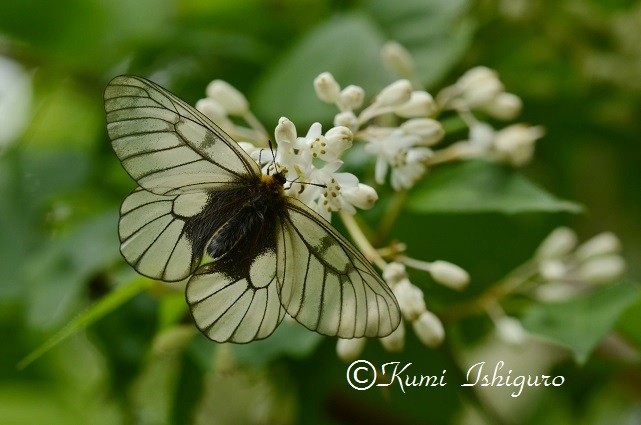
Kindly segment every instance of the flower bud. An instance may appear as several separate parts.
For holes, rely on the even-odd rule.
[[[372,208],[378,199],[378,195],[375,189],[365,184],[358,183],[356,190],[342,190],[343,196],[348,203],[357,207],[361,209],[366,210]]]
[[[413,118],[405,122],[400,126],[404,133],[418,136],[419,139],[417,144],[425,146],[431,146],[436,144],[441,141],[445,133],[441,124],[436,120],[428,118]]]
[[[546,260],[541,262],[539,266],[539,273],[544,280],[548,281],[556,281],[561,280],[565,278],[567,273],[567,269],[564,263],[558,260],[553,259],[551,260]]]
[[[398,106],[409,101],[413,90],[410,81],[403,79],[395,82],[389,85],[382,90],[381,91],[376,98],[376,103],[380,106],[386,106],[393,107]]]
[[[214,80],[207,86],[206,91],[207,96],[219,102],[227,111],[230,115],[242,115],[249,111],[249,105],[247,100],[242,93],[228,83],[222,80]]]
[[[444,338],[445,334],[443,326],[439,318],[430,311],[424,311],[412,324],[415,333],[422,343],[427,346],[433,348],[441,344]]]
[[[449,262],[439,260],[431,263],[429,267],[429,273],[436,282],[455,290],[463,290],[469,283],[469,275],[465,270],[458,266]]]
[[[339,358],[344,361],[348,361],[356,359],[362,352],[364,348],[366,342],[366,338],[359,338],[345,339],[339,338],[337,342],[336,350]]]
[[[542,127],[538,126],[534,127],[530,127],[523,124],[515,124],[498,131],[495,136],[493,144],[494,149],[500,158],[516,166],[522,165],[528,162],[531,158],[533,154],[535,141],[544,136],[544,131]]]
[[[470,125],[469,135],[469,139],[470,143],[484,150],[491,148],[496,134],[495,130],[489,124],[481,122],[476,122]]]
[[[464,100],[468,108],[473,108],[487,103],[504,91],[504,87],[498,78],[496,71],[490,69],[482,66],[478,66],[469,70],[457,81],[456,86],[460,92],[460,95]]]
[[[437,109],[437,106],[432,96],[428,93],[424,91],[414,91],[408,101],[398,106],[394,109],[394,113],[400,117],[404,118],[423,117],[429,117],[436,113]]]
[[[225,108],[217,101],[211,98],[205,98],[197,101],[196,105],[196,109],[215,122],[222,119],[226,119],[227,115]]]
[[[535,290],[535,294],[538,299],[544,302],[555,302],[567,300],[577,295],[580,290],[575,286],[565,282],[550,282],[538,286]]]
[[[339,153],[349,148],[352,146],[353,134],[351,130],[345,126],[337,126],[332,128],[325,133],[325,137],[327,141],[330,145],[334,145],[336,150],[337,148]]]
[[[410,321],[416,320],[418,316],[426,310],[426,307],[422,291],[417,287],[411,283],[408,279],[404,279],[392,288],[393,292],[396,297],[403,316]]]
[[[412,57],[405,47],[395,41],[391,41],[384,44],[381,50],[381,54],[384,64],[393,72],[399,76],[404,77],[409,77],[413,75],[414,69],[414,62]]]
[[[361,107],[363,103],[365,94],[363,88],[355,85],[349,85],[344,89],[340,92],[339,103],[347,109],[352,110],[357,109]]]
[[[499,94],[488,102],[481,106],[483,110],[493,117],[502,120],[510,120],[519,115],[522,109],[522,102],[519,97],[511,93],[506,93],[504,92]]]
[[[387,266],[383,271],[383,277],[386,282],[391,286],[395,285],[408,277],[406,271],[405,265],[401,263],[395,262],[390,262]]]
[[[294,124],[290,120],[285,117],[281,117],[277,126],[275,130],[275,139],[278,144],[282,141],[287,141],[293,144],[297,139],[297,132]]]
[[[335,103],[339,98],[340,90],[340,86],[336,81],[331,73],[327,72],[323,72],[315,78],[313,83],[316,94],[319,99],[324,102],[329,103]]]
[[[577,241],[577,237],[573,230],[566,227],[559,227],[548,235],[539,246],[535,254],[537,259],[554,259],[562,257],[571,252],[576,247]]]
[[[594,284],[602,284],[611,282],[621,277],[626,268],[625,260],[620,255],[606,255],[591,258],[577,268],[577,276],[581,279]]]
[[[583,261],[589,258],[603,255],[619,253],[621,249],[621,243],[617,236],[611,232],[604,232],[593,237],[579,246],[576,251],[576,256],[579,261]]]
[[[405,335],[405,326],[402,320],[398,327],[389,335],[380,339],[381,343],[386,350],[390,352],[398,352],[402,351],[404,347]]]
[[[358,120],[355,114],[351,111],[346,111],[337,114],[334,118],[333,124],[337,127],[342,126],[346,127],[353,132],[357,131],[359,125]]]
[[[527,336],[527,333],[518,319],[507,316],[501,316],[496,322],[496,331],[499,338],[506,343],[513,345],[519,345],[523,343]]]

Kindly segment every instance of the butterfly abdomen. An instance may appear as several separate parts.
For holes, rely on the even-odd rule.
[[[223,217],[226,221],[211,238],[207,250],[208,254],[215,259],[223,259],[227,258],[231,261],[242,263],[244,258],[262,251],[267,245],[272,246],[275,239],[276,224],[285,210],[285,200],[281,180],[275,176],[267,176],[263,175],[260,183],[253,186],[242,194],[238,193],[238,200],[229,203],[235,204],[228,217]]]

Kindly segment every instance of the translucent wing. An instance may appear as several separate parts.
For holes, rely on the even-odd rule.
[[[276,275],[276,253],[274,228],[269,229],[264,228],[257,234],[242,240],[226,257],[204,265],[199,268],[189,281],[186,290],[186,297],[192,315],[199,329],[209,338],[218,342],[227,342],[244,343],[269,337],[282,320],[284,313],[279,297]]]
[[[191,275],[199,265],[207,242],[207,233],[214,232],[209,228],[220,224],[206,218],[211,215],[212,204],[210,194],[203,192],[188,193],[179,195],[158,195],[138,187],[124,201],[121,206],[119,228],[121,251],[124,257],[139,273],[152,278],[167,281],[179,281]]]
[[[388,335],[399,325],[401,317],[397,302],[390,289],[360,252],[325,220],[298,200],[288,199],[288,215],[283,218],[278,234],[278,271],[280,300],[285,310],[300,323],[310,329],[326,335],[344,338],[365,337],[380,337]]]
[[[108,133],[114,150],[127,172],[146,190],[159,195],[172,195],[214,188],[219,190],[223,187],[234,187],[241,181],[257,177],[261,174],[257,164],[223,131],[195,109],[153,82],[135,76],[118,76],[109,83],[104,94]]]

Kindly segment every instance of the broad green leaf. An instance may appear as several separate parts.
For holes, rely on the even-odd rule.
[[[516,171],[509,167],[484,161],[469,161],[440,170],[425,178],[424,182],[412,190],[406,207],[416,213],[438,213],[459,214],[486,213],[490,212],[508,214],[543,212],[551,213],[558,212],[578,213],[582,211],[582,207],[575,203],[559,199],[541,189]]]
[[[387,71],[380,58],[380,50],[384,43],[390,40],[396,41],[407,47],[416,59],[418,77],[424,84],[431,85],[453,66],[465,51],[471,39],[472,27],[462,18],[469,2],[465,0],[447,2],[431,0],[414,0],[399,2],[386,2],[378,0],[365,3],[362,9],[330,19],[307,33],[278,61],[258,84],[254,98],[256,109],[267,123],[275,123],[280,116],[286,116],[294,120],[309,123],[316,121],[329,121],[337,111],[335,107],[326,105],[316,98],[312,82],[317,75],[326,71],[331,72],[342,87],[352,84],[362,86],[370,98],[379,90],[397,78]]]
[[[355,84],[360,85],[371,95],[374,88],[380,88],[391,81],[391,75],[384,70],[379,59],[379,50],[385,40],[384,36],[370,19],[362,14],[349,14],[328,21],[310,32],[295,46],[293,50],[278,62],[260,83],[257,89],[254,103],[259,114],[265,118],[268,126],[276,123],[279,117],[286,116],[294,120],[310,123],[316,121],[329,121],[337,111],[335,107],[324,104],[316,97],[313,85],[314,78],[324,71],[330,71],[341,85]],[[298,129],[303,134],[307,129]]]
[[[26,272],[28,288],[27,301],[28,308],[27,319],[30,326],[42,329],[49,329],[59,326],[61,322],[68,318],[86,283],[92,275],[114,263],[120,257],[116,232],[118,217],[113,211],[89,219],[75,227],[71,232],[59,238],[53,238],[46,243],[38,253],[32,255],[32,264]]]
[[[591,292],[563,302],[538,304],[529,309],[521,320],[527,330],[535,334],[541,335],[569,348],[578,362],[583,363],[587,360],[591,352],[613,327],[623,312],[639,299],[640,289],[639,285],[628,282],[621,282],[600,287]]]
[[[245,364],[260,365],[282,356],[287,356],[300,358],[305,356],[315,349],[322,339],[322,336],[305,328],[297,323],[292,323],[284,321],[269,338],[259,341],[255,341],[250,344],[234,345],[234,357],[241,363]]]
[[[142,277],[138,277],[117,288],[71,321],[64,327],[18,363],[18,368],[24,368],[43,355],[51,349],[69,337],[86,328],[152,285],[154,281],[147,278]]]
[[[470,6],[470,0],[406,0],[402,2],[396,2],[384,0],[374,0],[366,3],[366,9],[386,34],[388,40],[393,40],[399,42],[410,51],[417,67],[416,71],[421,82],[429,87],[444,77],[449,70],[458,62],[468,48],[472,38],[474,27],[472,21],[465,15]]]

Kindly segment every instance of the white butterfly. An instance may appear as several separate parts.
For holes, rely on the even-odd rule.
[[[325,220],[297,199],[284,195],[285,177],[279,173],[268,175],[262,173],[257,163],[228,135],[198,111],[153,82],[135,76],[118,76],[109,83],[104,93],[108,132],[115,152],[127,172],[140,185],[122,202],[119,229],[122,254],[128,263],[144,276],[169,282],[187,279],[186,298],[197,327],[213,341],[243,343],[268,337],[280,323],[286,312],[304,326],[321,334],[346,338],[387,336],[400,324],[400,311],[393,293],[360,252]]]

